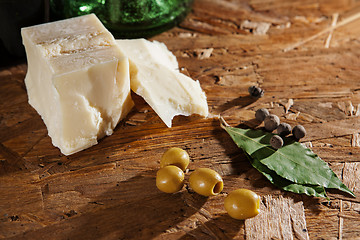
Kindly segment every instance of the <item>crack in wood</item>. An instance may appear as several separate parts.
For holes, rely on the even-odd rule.
[[[1,143],[0,144],[0,154],[5,157],[5,161],[3,161],[2,166],[0,170],[0,175],[4,174],[8,174],[12,172],[15,172],[27,169],[26,162],[27,161],[16,152],[6,147]]]

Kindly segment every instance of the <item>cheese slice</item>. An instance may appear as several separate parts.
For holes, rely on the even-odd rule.
[[[131,88],[134,92],[142,97],[153,109],[167,126],[171,128],[173,116],[182,115],[188,116],[193,114],[197,114],[206,117],[208,116],[208,107],[205,94],[201,88],[199,81],[195,81],[189,77],[179,72],[176,57],[168,50],[164,44],[155,41],[151,42],[144,39],[137,39],[133,40],[116,40],[117,43],[121,50],[130,59],[130,70]]]
[[[53,144],[59,148],[64,155],[72,154],[96,144],[98,139],[111,134],[119,121],[124,118],[133,106],[130,94],[129,63],[128,58],[122,54],[113,37],[106,29],[94,14],[25,28],[21,32],[27,55],[28,71],[25,80],[30,105],[40,114],[46,125]]]

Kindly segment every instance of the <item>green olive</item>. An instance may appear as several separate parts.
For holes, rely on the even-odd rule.
[[[242,220],[256,216],[260,211],[260,199],[259,195],[258,195],[252,191],[247,189],[238,189],[229,193],[227,197],[225,198],[224,202],[224,206],[229,215],[233,218],[236,219]]]
[[[162,168],[169,165],[174,165],[185,171],[189,164],[189,157],[188,153],[184,150],[180,148],[176,147],[173,147],[169,149],[162,155],[160,163],[160,167]]]
[[[156,178],[156,185],[159,190],[166,193],[174,193],[178,191],[183,187],[184,183],[184,173],[179,167],[170,165],[160,169],[157,173]]]
[[[197,193],[204,196],[213,196],[218,194],[222,191],[223,187],[223,181],[220,175],[215,171],[211,169],[207,168],[199,168],[190,174],[189,180],[189,184],[192,189]]]

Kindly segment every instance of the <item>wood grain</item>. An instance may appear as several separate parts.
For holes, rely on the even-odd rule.
[[[179,26],[152,38],[165,43],[178,59],[181,71],[198,80],[206,93],[211,117],[203,119],[196,116],[175,118],[171,129],[167,128],[149,106],[139,96],[133,95],[136,106],[124,121],[119,124],[112,135],[101,140],[98,145],[70,156],[64,156],[52,145],[44,124],[34,109],[28,104],[24,80],[27,68],[26,63],[0,69],[0,238],[9,239],[359,239],[360,205],[359,167],[360,99],[360,20],[355,20],[333,30],[331,39],[327,48],[328,31],[288,51],[283,50],[315,35],[332,25],[334,14],[338,14],[338,22],[360,13],[360,2],[356,0],[195,0],[193,10]],[[322,158],[358,197],[354,198],[336,191],[330,191],[330,201],[284,192],[271,185],[262,175],[252,168],[246,157],[220,127],[217,117],[220,113],[233,127],[244,123],[251,127],[261,127],[254,119],[254,112],[261,107],[265,107],[293,126],[302,123],[309,132],[303,142]],[[157,190],[154,182],[161,155],[167,148],[176,146],[186,149],[191,157],[190,171],[200,167],[211,167],[223,176],[225,187],[219,196],[204,198],[185,187],[177,194],[165,194]],[[223,201],[227,194],[237,188],[249,188],[262,196],[262,213],[255,218],[244,221],[232,220],[225,212]],[[265,90],[265,97],[258,99],[249,98],[247,90],[250,85],[258,85]],[[294,104],[287,105],[290,98]]]
[[[304,209],[302,202],[294,203],[293,199],[280,197],[279,198],[275,198],[267,194],[262,201],[261,209],[262,213],[255,217],[246,221],[245,223],[246,235],[246,239],[301,239],[303,240],[310,239],[306,228],[306,223]]]

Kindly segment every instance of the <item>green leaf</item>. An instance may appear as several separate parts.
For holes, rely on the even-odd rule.
[[[285,180],[289,181],[296,185],[290,185],[285,182],[281,182],[287,186],[281,188],[294,189],[299,188],[298,184],[308,188],[297,189],[297,191],[309,192],[311,187],[316,193],[311,194],[321,194],[320,188],[331,188],[338,189],[355,197],[354,193],[345,186],[328,165],[309,149],[305,148],[299,143],[290,138],[285,138],[283,147],[277,150],[273,149],[269,144],[269,140],[274,134],[269,133],[259,130],[234,128],[227,125],[223,119],[222,127],[227,131],[237,145],[245,151],[253,160],[253,165],[268,178],[272,176],[267,170],[273,171],[277,175]],[[280,185],[277,180],[277,185]],[[265,165],[267,169],[264,168]]]
[[[320,197],[327,198],[325,190],[323,187],[311,185],[303,185],[294,183],[288,180],[281,177],[264,165],[259,161],[251,158],[250,156],[246,154],[246,155],[254,168],[255,168],[260,172],[272,183],[276,186],[286,191],[288,191],[300,194],[305,194],[309,196]]]

